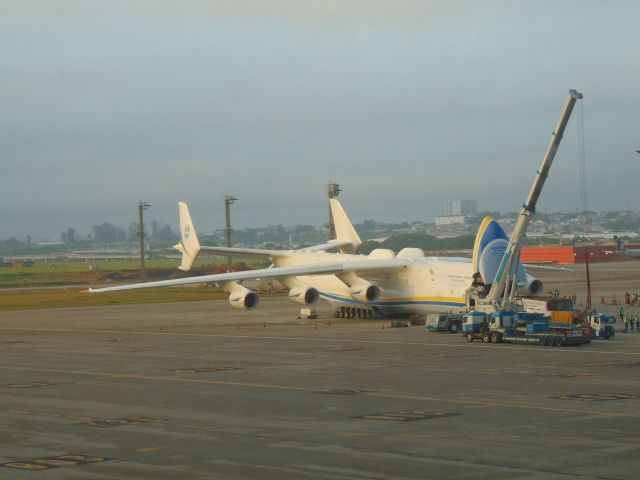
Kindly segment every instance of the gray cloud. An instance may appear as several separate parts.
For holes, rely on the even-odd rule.
[[[240,198],[233,217],[236,226],[272,223],[319,223],[325,220],[324,186],[330,179],[343,184],[343,202],[354,219],[405,220],[433,218],[446,199],[475,198],[487,209],[517,210],[527,192],[569,88],[585,91],[584,111],[589,182],[589,205],[594,208],[637,208],[638,142],[639,35],[636,23],[640,9],[635,2],[347,2],[158,2],[4,2],[0,23],[0,88],[4,113],[0,118],[0,155],[2,178],[0,239],[13,234],[42,236],[73,226],[82,231],[105,220],[124,225],[135,220],[135,203],[142,198],[154,204],[149,216],[175,225],[177,200],[189,201],[204,230],[222,224],[221,196],[230,191]],[[543,209],[571,208],[579,203],[576,123],[573,117],[541,202]]]

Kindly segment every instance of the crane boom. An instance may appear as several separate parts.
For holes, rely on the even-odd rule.
[[[535,212],[536,205],[562,137],[576,101],[584,96],[575,90],[570,90],[568,99],[561,114],[560,119],[552,136],[543,160],[534,180],[531,190],[521,210],[513,232],[497,271],[490,290],[486,298],[490,302],[495,305],[501,295],[505,295],[501,308],[506,308],[507,294],[506,289],[509,279],[515,280],[521,247],[527,229]],[[512,301],[515,292],[515,285],[512,284],[510,295]]]

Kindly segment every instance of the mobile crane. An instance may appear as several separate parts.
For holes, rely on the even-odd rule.
[[[522,329],[514,328],[513,320],[518,309],[515,298],[520,251],[528,227],[532,220],[538,200],[576,101],[583,98],[583,94],[571,89],[561,114],[560,119],[552,136],[528,196],[523,206],[496,273],[491,282],[484,280],[487,285],[481,288],[473,286],[466,291],[466,301],[468,310],[463,327],[464,336],[469,340],[468,332],[472,333],[471,341],[477,333],[479,325],[486,325],[487,334],[483,331],[481,339],[495,339],[493,343],[524,333]],[[541,326],[529,328],[545,328]],[[562,337],[567,338],[564,331]],[[540,343],[537,336],[535,342]],[[503,318],[507,324],[503,324]]]

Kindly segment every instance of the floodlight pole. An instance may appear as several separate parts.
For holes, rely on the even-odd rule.
[[[143,217],[143,213],[145,209],[150,207],[152,205],[145,202],[140,201],[138,205],[139,215],[139,223],[138,227],[137,234],[139,238],[140,246],[140,278],[143,283],[146,279],[145,256],[145,249],[144,240],[145,234]]]
[[[231,248],[231,235],[233,232],[230,222],[230,205],[234,203],[238,199],[231,195],[227,195],[224,197],[225,213],[225,226],[226,246]],[[227,260],[228,271],[232,271],[232,257],[228,255]]]
[[[329,200],[338,196],[340,191],[339,184],[330,182],[327,186],[327,192]],[[329,240],[335,239],[336,235],[334,222],[332,214],[330,202],[329,203]]]

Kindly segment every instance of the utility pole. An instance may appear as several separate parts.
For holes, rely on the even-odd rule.
[[[143,283],[146,279],[145,258],[145,252],[144,239],[145,235],[144,226],[143,215],[143,211],[152,205],[145,202],[140,201],[138,205],[139,215],[139,223],[138,227],[137,234],[139,238],[140,246],[140,278]]]
[[[231,248],[231,235],[233,231],[231,227],[230,220],[230,205],[234,203],[238,199],[231,195],[227,195],[224,197],[225,213],[225,226],[226,246]],[[232,259],[230,255],[227,258],[228,271],[232,271]]]
[[[327,186],[327,192],[329,200],[338,196],[340,191],[339,184],[330,182]],[[329,201],[329,240],[335,239],[336,235],[335,231],[335,227],[331,210],[331,206]]]

